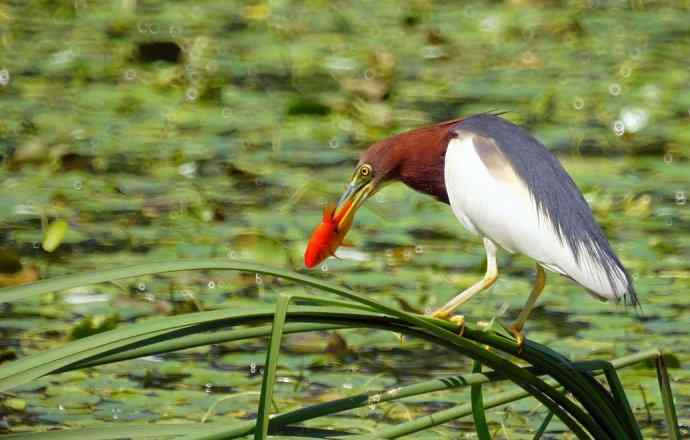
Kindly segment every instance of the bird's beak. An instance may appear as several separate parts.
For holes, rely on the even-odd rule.
[[[338,226],[338,230],[347,230],[351,226],[354,215],[357,210],[366,199],[372,194],[375,187],[374,180],[365,181],[355,176],[337,202],[335,213],[335,218],[339,219]]]

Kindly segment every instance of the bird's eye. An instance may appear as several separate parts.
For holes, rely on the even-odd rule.
[[[372,173],[372,168],[370,165],[366,164],[361,167],[360,166],[359,172],[360,176],[365,177],[369,177]]]

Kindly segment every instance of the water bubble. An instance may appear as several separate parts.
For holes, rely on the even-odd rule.
[[[670,165],[671,164],[673,160],[673,156],[671,152],[666,152],[664,155],[664,161],[665,163]]]
[[[416,245],[415,248],[415,253],[420,254],[424,253],[423,252],[423,246],[421,245]]]
[[[582,110],[584,107],[584,101],[581,97],[577,97],[574,99],[573,106],[576,110]]]
[[[216,283],[212,280],[208,282],[208,288],[210,289],[214,289],[216,287]]]
[[[685,205],[687,201],[687,196],[685,192],[683,191],[676,191],[675,196],[675,200],[677,205]]]
[[[136,71],[133,69],[128,69],[124,72],[124,76],[125,80],[130,81],[132,81],[136,79],[137,77]]]
[[[321,265],[321,271],[323,272],[327,272],[328,270],[328,265],[325,263]]]
[[[188,162],[183,164],[178,167],[178,173],[183,176],[187,178],[193,178],[197,175],[198,166],[196,162]]]
[[[620,120],[616,120],[613,125],[613,129],[616,135],[618,136],[622,136],[625,132],[625,124]]]
[[[630,66],[625,65],[621,67],[619,71],[621,76],[624,78],[628,78],[631,75],[632,69]]]
[[[142,282],[137,285],[137,290],[141,292],[147,291],[146,290],[146,284]]]
[[[255,362],[253,361],[251,361],[249,369],[251,375],[256,374],[257,368],[257,366]]]
[[[366,69],[363,75],[363,77],[365,80],[369,80],[372,79],[374,75],[373,74],[368,68],[367,71]]]
[[[405,260],[409,260],[411,259],[413,254],[412,255],[412,250],[408,249],[406,249],[403,254],[403,256]]]
[[[64,411],[64,406],[62,404],[58,404],[57,409],[60,411]]]
[[[152,24],[148,26],[148,29],[149,33],[156,35],[159,31],[158,25],[154,24]]]
[[[185,98],[189,101],[193,101],[197,99],[199,94],[198,95],[198,91],[194,88],[189,88],[186,92],[185,94]]]
[[[34,249],[38,249],[40,247],[40,243],[36,241],[34,241],[32,245],[32,246]]]
[[[73,185],[74,189],[78,191],[82,189],[82,182],[78,180],[76,181],[75,181]]]
[[[385,252],[385,256],[391,258],[389,257],[393,257],[394,253],[395,252],[391,249],[387,249]]]
[[[146,33],[147,31],[147,27],[145,23],[141,22],[140,21],[137,25],[137,28],[140,33]]]
[[[224,108],[223,108],[221,113],[223,118],[225,119],[229,119],[231,116],[231,112],[230,108],[226,107]]]
[[[620,84],[616,83],[612,83],[609,87],[609,92],[612,96],[616,96],[620,95],[621,91],[621,87]]]
[[[11,78],[10,75],[9,71],[6,69],[0,69],[0,86],[7,86],[9,83]]]
[[[643,52],[641,48],[637,47],[632,49],[631,48],[630,54],[631,58],[635,60],[639,59],[641,57],[642,53]]]
[[[343,388],[348,389],[352,389],[353,387],[354,386],[350,383],[343,383],[342,386]]]
[[[114,420],[118,420],[120,415],[122,411],[120,408],[112,408],[111,412],[113,421]]]
[[[486,32],[488,32],[495,31],[498,27],[498,22],[497,18],[493,16],[489,16],[481,20],[480,25],[481,29]]]
[[[205,391],[206,393],[210,393],[212,392],[213,384],[209,383],[206,383],[204,386]]]
[[[177,26],[173,26],[175,25],[169,27],[169,33],[171,37],[174,37],[180,34],[181,33],[181,29]]]
[[[330,140],[329,143],[330,148],[334,148],[332,149],[338,148],[338,143],[337,139],[334,138]]]
[[[263,279],[261,274],[257,273],[255,275],[255,281],[257,285],[262,285],[263,283]]]
[[[623,123],[626,131],[634,133],[639,131],[647,125],[649,118],[649,113],[645,109],[639,108],[626,108],[621,111],[620,119]]]
[[[235,259],[237,258],[237,254],[236,251],[232,250],[229,250],[227,253],[227,257],[231,259]]]
[[[426,59],[437,59],[443,57],[445,53],[444,52],[442,48],[437,46],[426,46],[423,50],[423,57]]]

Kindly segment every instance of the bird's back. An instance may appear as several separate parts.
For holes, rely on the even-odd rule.
[[[596,295],[608,299],[621,299],[630,304],[638,303],[631,279],[612,249],[578,188],[557,159],[537,140],[521,128],[495,115],[481,114],[464,119],[453,126],[456,136],[449,142],[445,159],[445,181],[451,206],[462,223],[470,230],[492,239],[509,251],[523,253],[533,258],[549,269],[559,272],[575,280]],[[481,199],[471,195],[482,194]]]

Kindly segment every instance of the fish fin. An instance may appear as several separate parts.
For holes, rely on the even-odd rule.
[[[322,222],[332,221],[336,206],[335,203],[331,202],[324,207],[323,216],[322,220],[324,221]]]

